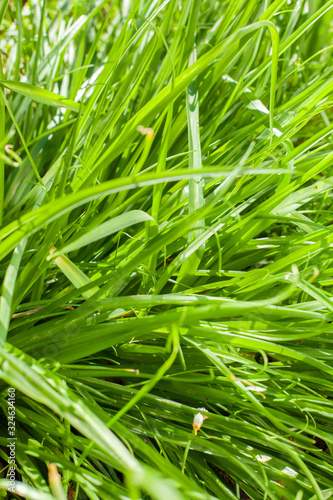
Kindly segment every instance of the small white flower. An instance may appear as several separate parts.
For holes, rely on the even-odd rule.
[[[197,432],[201,427],[205,419],[209,418],[208,416],[202,415],[202,413],[198,412],[194,417],[193,426],[195,436],[196,434],[197,436]],[[201,410],[205,410],[204,408]]]

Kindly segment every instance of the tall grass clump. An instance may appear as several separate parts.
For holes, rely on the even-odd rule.
[[[98,0],[3,0],[0,4],[0,269],[2,284],[0,307],[1,462],[0,497],[39,500],[124,500],[128,499],[179,500],[325,500],[333,497],[333,295],[333,222],[332,199],[333,175],[332,34],[333,0]],[[15,394],[15,488],[10,488],[8,436],[10,417],[9,387]]]

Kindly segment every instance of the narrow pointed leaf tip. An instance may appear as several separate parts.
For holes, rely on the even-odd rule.
[[[130,226],[150,220],[154,220],[150,215],[140,210],[133,210],[107,221],[95,228],[89,231],[89,230],[83,235],[75,240],[71,240],[66,246],[47,257],[47,260],[51,260],[60,255],[66,253],[76,250],[93,242],[120,231]]]
[[[80,104],[75,102],[74,101],[45,89],[27,83],[2,80],[0,80],[0,85],[6,88],[31,99],[36,102],[47,105],[57,107],[63,107],[69,110],[77,112],[80,110]]]

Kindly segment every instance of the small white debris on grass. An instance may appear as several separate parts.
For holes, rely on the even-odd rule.
[[[270,460],[271,460],[272,457],[264,455],[256,455],[256,459],[260,462],[266,462]]]
[[[291,477],[295,477],[299,474],[297,472],[292,469],[288,467],[285,467],[282,471],[282,473],[289,475]]]
[[[140,124],[137,128],[138,131],[143,135],[147,136],[152,139],[154,136],[154,131],[153,129],[149,127],[145,127],[141,125]]]
[[[252,391],[254,391],[258,393],[263,392],[267,390],[268,389],[263,387],[252,385],[254,386],[251,386],[247,387],[247,390]]]

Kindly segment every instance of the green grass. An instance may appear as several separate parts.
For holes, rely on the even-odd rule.
[[[333,497],[333,294],[333,221],[332,198],[333,176],[332,36],[333,0],[214,0],[35,1],[12,0],[0,2],[0,225],[0,276],[3,281],[0,305],[0,382],[1,388],[0,497],[40,500],[140,500],[237,500],[325,500]],[[16,494],[8,493],[8,387],[16,388]],[[192,423],[199,412],[206,417],[196,435]]]

